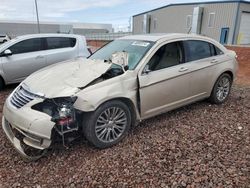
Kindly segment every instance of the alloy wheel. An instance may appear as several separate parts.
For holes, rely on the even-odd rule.
[[[124,110],[118,107],[111,107],[106,109],[98,116],[95,126],[95,133],[98,139],[103,142],[108,143],[113,142],[120,138],[123,134],[126,128],[128,121],[127,116]]]
[[[217,99],[220,101],[224,101],[227,97],[230,91],[230,81],[228,77],[222,77],[218,83],[218,84],[216,92]]]

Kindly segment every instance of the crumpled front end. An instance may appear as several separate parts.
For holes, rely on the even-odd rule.
[[[95,109],[89,109],[77,108],[76,103],[83,100],[79,100],[80,96],[78,94],[89,87],[100,83],[123,74],[124,70],[111,67],[113,63],[105,63],[101,60],[96,60],[77,59],[70,61],[61,63],[41,70],[33,74],[21,83],[8,98],[4,106],[3,113],[2,124],[4,131],[11,142],[22,156],[29,159],[35,159],[40,157],[40,156],[33,158],[25,152],[26,146],[28,146],[39,151],[44,151],[53,145],[54,141],[57,140],[62,141],[63,145],[65,145],[65,141],[70,142],[81,135],[82,131],[82,116],[84,112],[88,112]],[[87,105],[91,106],[90,101]]]
[[[30,160],[34,160],[38,159],[43,156],[43,155],[47,148],[49,148],[51,141],[52,140],[48,139],[41,138],[35,135],[33,135],[20,129],[17,127],[11,125],[4,116],[3,118],[2,116],[2,126],[4,131],[8,138],[14,146],[15,148],[20,154],[23,158]],[[38,150],[36,151],[38,151],[40,150],[41,151],[34,156],[28,155],[25,150],[25,145],[26,145]]]
[[[2,125],[4,131],[8,138],[14,146],[17,151],[21,154],[21,156],[27,159],[32,160],[39,158],[46,149],[49,148],[52,142],[51,137],[52,130],[55,125],[55,122],[52,122],[50,116],[46,114],[33,109],[32,108],[33,105],[44,100],[32,95],[22,90],[18,87],[7,99],[4,106],[3,110]],[[37,150],[37,155],[33,156],[27,155],[25,151],[27,145],[28,146]]]

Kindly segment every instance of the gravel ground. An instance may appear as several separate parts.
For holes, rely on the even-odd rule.
[[[229,100],[223,105],[212,105],[205,101],[196,103],[188,106],[156,117],[142,122],[138,127],[134,128],[125,140],[113,148],[102,150],[94,149],[83,141],[79,141],[75,143],[68,149],[54,149],[45,157],[36,162],[26,163],[17,154],[1,130],[0,135],[0,187],[120,187],[250,187],[250,105],[250,88],[244,88],[234,87]],[[3,102],[11,89],[8,89],[0,93],[0,104],[2,107]]]

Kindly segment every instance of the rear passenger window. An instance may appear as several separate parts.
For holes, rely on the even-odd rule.
[[[13,45],[14,46],[9,47],[10,51],[11,49],[12,54],[16,54],[32,52],[43,50],[42,39],[40,38],[33,38],[35,39],[30,39],[24,40]]]
[[[220,55],[224,54],[218,47],[214,46],[215,48],[216,55]]]
[[[209,46],[210,44],[210,49],[212,57],[213,56],[222,55],[223,53],[219,48],[214,45],[210,43]]]
[[[211,56],[216,56],[215,46],[213,44],[209,43],[210,48]]]
[[[211,53],[210,44],[208,42],[195,40],[184,41],[185,50],[186,54],[187,62],[207,58],[213,55]]]
[[[47,49],[54,49],[63,48],[74,47],[76,44],[76,40],[75,38],[61,37],[49,37],[45,40],[47,40]]]

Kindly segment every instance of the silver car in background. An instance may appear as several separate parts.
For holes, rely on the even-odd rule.
[[[31,160],[41,157],[48,148],[53,147],[54,142],[59,139],[64,144],[74,137],[84,136],[96,148],[105,148],[110,147],[120,142],[137,122],[197,101],[209,98],[212,103],[221,104],[228,98],[238,65],[235,52],[228,50],[217,42],[209,38],[195,35],[181,34],[152,34],[150,35],[139,35],[123,37],[112,42],[100,49],[87,59],[81,58],[58,64],[34,73],[20,84],[6,100],[3,111],[2,124],[5,133],[13,145],[22,156]],[[38,151],[37,155],[31,155],[26,151],[27,147]]]
[[[88,57],[90,54],[87,48],[86,41],[84,36],[70,34],[35,34],[29,35],[20,36],[5,43],[0,46],[0,91],[6,84],[18,83],[24,80],[28,76],[34,72],[44,67],[48,66],[52,64],[71,59],[78,57]]]

